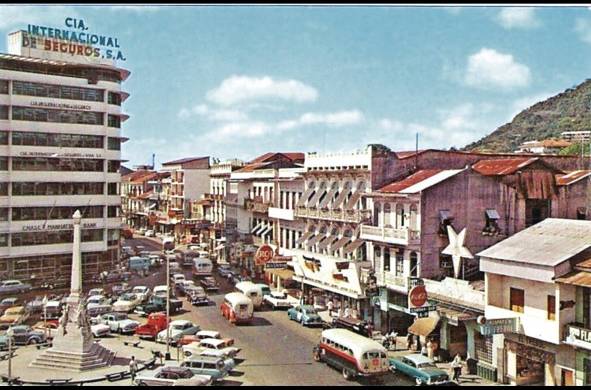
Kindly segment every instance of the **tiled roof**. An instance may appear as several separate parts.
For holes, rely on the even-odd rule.
[[[138,199],[148,199],[153,193],[153,191],[147,191],[137,196]]]
[[[482,160],[474,164],[472,167],[476,172],[486,176],[500,176],[513,174],[518,170],[538,160],[538,158],[522,157],[513,157],[515,158],[500,159]]]
[[[591,175],[591,170],[578,170],[576,171],[572,171],[564,175],[560,174],[556,175],[556,179],[557,185],[561,186],[570,185],[578,181]]]
[[[205,156],[207,157],[192,157],[184,158],[167,162],[161,164],[164,165],[175,165],[182,164],[199,160],[208,159],[209,161],[209,157]]]
[[[122,176],[121,179],[122,182],[137,182],[146,180],[157,174],[157,173],[152,171],[138,170]]]
[[[377,192],[388,193],[395,193],[405,189],[426,179],[433,176],[438,173],[442,171],[442,169],[429,169],[425,170],[421,170],[399,181],[393,182],[379,189]]]
[[[305,154],[298,152],[268,152],[256,158],[249,163],[243,167],[234,172],[251,172],[257,169],[265,168],[264,167],[271,164],[276,161],[282,156],[286,157],[291,161],[295,163],[298,162],[303,162],[305,158]]]

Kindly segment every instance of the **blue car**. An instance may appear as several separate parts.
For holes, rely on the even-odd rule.
[[[226,359],[219,357],[194,355],[180,363],[180,367],[190,369],[194,374],[211,376],[214,382],[220,381],[230,373],[235,366],[235,363],[233,359]]]
[[[433,361],[433,360],[420,354],[410,354],[405,356],[393,358],[389,359],[391,368],[394,371],[398,371],[414,379],[418,385],[437,385],[449,383],[449,375],[443,370],[438,368]]]
[[[322,319],[317,313],[313,306],[309,305],[297,305],[287,310],[287,314],[289,319],[299,322],[305,326],[318,325],[322,325],[323,323]]]

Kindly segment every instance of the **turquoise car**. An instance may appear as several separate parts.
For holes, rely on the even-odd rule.
[[[187,368],[191,370],[194,374],[211,376],[213,381],[220,381],[229,374],[236,365],[233,359],[226,359],[219,357],[194,355],[180,363],[180,367]]]
[[[310,305],[298,305],[287,310],[287,314],[289,319],[299,322],[304,326],[317,325],[322,325],[323,323],[322,319],[317,313],[314,307]]]
[[[449,382],[449,376],[446,371],[438,368],[433,361],[433,360],[420,354],[412,354],[404,356],[389,359],[391,370],[396,371],[415,379],[415,380],[418,385],[439,385]]]

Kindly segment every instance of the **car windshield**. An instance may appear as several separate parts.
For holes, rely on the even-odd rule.
[[[418,364],[418,368],[422,369],[427,368],[437,368],[437,367],[434,363],[428,362],[424,362],[426,363],[420,363]]]
[[[136,296],[133,294],[125,294],[121,296],[120,300],[125,301],[132,301],[136,299]]]
[[[133,290],[134,293],[142,293],[146,291],[146,287],[135,287]]]
[[[184,323],[180,323],[182,324],[176,324],[172,326],[172,330],[173,329],[181,330],[184,329],[188,327],[188,325]]]

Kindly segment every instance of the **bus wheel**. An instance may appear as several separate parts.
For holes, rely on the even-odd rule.
[[[344,379],[347,380],[351,380],[353,377],[353,373],[352,375],[351,371],[346,368],[343,368],[342,373]]]

